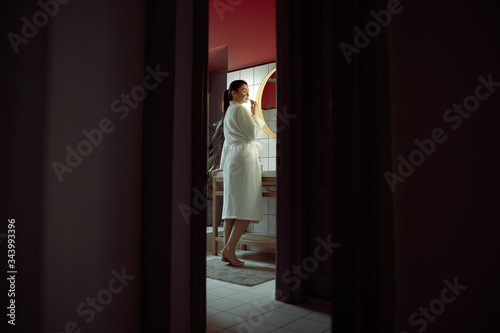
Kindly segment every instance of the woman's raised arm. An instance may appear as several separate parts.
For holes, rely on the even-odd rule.
[[[256,140],[262,127],[264,126],[265,122],[260,118],[256,115],[251,115],[250,111],[244,106],[240,106],[236,111],[236,116],[238,124],[241,129],[248,139],[252,141]]]

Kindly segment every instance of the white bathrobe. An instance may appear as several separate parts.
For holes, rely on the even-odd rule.
[[[257,116],[252,115],[250,111],[244,106],[232,100],[225,114],[224,125],[224,131],[225,141],[223,147],[220,166],[223,171],[223,179],[224,189],[222,219],[234,219],[249,220],[254,223],[258,222],[262,220],[262,181],[261,170],[259,160],[258,149],[261,145],[256,140],[265,122]]]

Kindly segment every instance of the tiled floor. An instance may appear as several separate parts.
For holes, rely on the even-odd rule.
[[[251,333],[265,333],[269,332],[278,333],[322,333],[331,332],[330,310],[326,304],[308,303],[297,305],[287,304],[274,300],[275,288],[275,280],[252,287],[238,285],[207,278],[207,333],[224,332]],[[250,251],[237,251],[237,257],[246,262],[274,267],[274,256],[267,253],[261,253]],[[206,260],[220,260],[220,258],[209,255]]]

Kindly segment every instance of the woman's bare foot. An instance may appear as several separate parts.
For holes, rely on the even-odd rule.
[[[235,253],[230,253],[228,250],[224,249],[221,252],[222,258],[221,260],[225,262],[229,262],[231,266],[232,265],[238,267],[240,267],[244,265],[244,262],[237,259]]]

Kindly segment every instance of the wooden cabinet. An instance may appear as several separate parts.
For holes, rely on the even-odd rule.
[[[219,186],[223,188],[223,181],[222,172],[219,172],[213,179],[213,209],[212,218],[213,234],[212,247],[213,255],[218,255],[218,243],[224,241],[223,236],[219,236],[218,231],[218,224],[219,220],[218,211],[218,202],[217,198],[223,196],[224,192],[223,190],[219,190]],[[245,232],[240,239],[239,244],[265,247],[270,248],[276,248],[276,236],[263,234]],[[274,187],[273,191],[266,192],[262,192],[262,197],[276,197],[276,177],[274,171],[263,171],[262,184],[263,188],[270,187]]]

